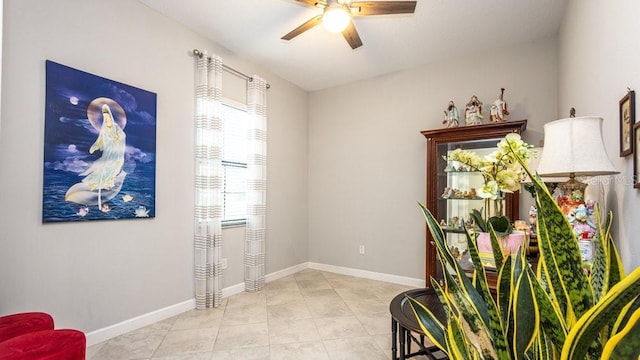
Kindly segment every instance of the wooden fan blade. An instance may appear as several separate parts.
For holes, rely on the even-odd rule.
[[[321,23],[322,19],[322,15],[318,15],[309,20],[290,32],[282,37],[281,39],[286,40],[290,40],[295,37],[317,25]]]
[[[322,0],[293,0],[310,6],[317,7],[322,7],[326,6],[326,1]]]
[[[355,49],[363,45],[363,44],[355,27],[353,21],[350,21],[346,29],[344,30],[343,30],[342,34],[353,50],[354,49]]]
[[[350,7],[352,10],[352,15],[357,16],[379,15],[392,14],[414,13],[417,1],[360,1],[351,3]]]

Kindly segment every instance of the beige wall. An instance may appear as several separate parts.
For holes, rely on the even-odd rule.
[[[572,0],[568,3],[559,37],[559,109],[561,117],[566,117],[566,108],[575,107],[578,115],[596,115],[604,118],[603,135],[607,153],[616,168],[621,171],[620,175],[591,179],[593,193],[599,193],[604,200],[605,209],[611,209],[614,215],[613,234],[618,246],[624,264],[629,272],[640,265],[640,243],[638,239],[640,232],[640,224],[637,220],[640,216],[640,190],[633,188],[633,154],[623,158],[619,158],[619,101],[627,92],[627,87],[640,91],[640,44],[637,40],[640,36],[640,24],[637,17],[640,12],[640,2],[633,0],[624,0],[613,3],[594,0]],[[636,109],[636,122],[640,121]],[[636,102],[640,100],[636,92]]]
[[[91,1],[77,0],[8,0],[4,2],[2,104],[2,130],[0,137],[0,314],[37,310],[52,313],[58,327],[72,327],[89,332],[179,303],[193,299],[193,113],[194,62],[190,52],[195,48],[218,53],[231,66],[249,74],[258,73],[272,85],[268,93],[269,113],[268,150],[269,154],[267,262],[267,273],[303,263],[307,258],[306,224],[307,194],[307,93],[258,66],[239,59],[224,49],[134,0]],[[45,72],[46,59],[157,93],[157,148],[156,219],[139,220],[41,224]],[[225,287],[243,281],[242,252],[243,230],[224,230],[224,256],[229,259],[229,268],[224,275]]]
[[[476,94],[485,104],[484,113],[488,119],[488,108],[502,87],[506,88],[505,97],[511,112],[511,119],[529,119],[525,139],[535,144],[542,138],[542,125],[557,115],[557,52],[555,39],[544,39],[510,48],[490,51],[465,58],[447,59],[439,63],[312,93],[310,99],[309,140],[309,261],[414,278],[424,278],[425,256],[425,225],[417,203],[425,200],[426,139],[420,134],[421,130],[441,127],[442,112],[451,98],[461,111],[472,95]],[[359,245],[365,245],[365,255],[359,255]]]

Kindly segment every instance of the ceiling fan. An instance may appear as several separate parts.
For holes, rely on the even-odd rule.
[[[417,1],[361,1],[341,0],[294,0],[301,3],[323,9],[323,13],[312,18],[285,35],[281,39],[286,40],[290,40],[317,25],[321,23],[331,32],[341,32],[344,37],[352,49],[356,49],[363,44],[351,18],[357,16],[382,15],[393,14],[414,13]]]

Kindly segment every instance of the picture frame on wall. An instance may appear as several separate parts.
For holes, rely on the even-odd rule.
[[[633,139],[635,144],[636,150],[634,155],[633,168],[633,187],[640,190],[640,151],[637,150],[640,148],[640,123],[635,123],[633,131]]]
[[[634,147],[633,131],[635,123],[635,91],[629,90],[627,94],[619,101],[620,133],[620,157],[624,157],[633,153]]]
[[[46,60],[46,78],[42,223],[96,220],[119,220],[155,217],[156,143],[156,116],[157,94],[149,91]]]

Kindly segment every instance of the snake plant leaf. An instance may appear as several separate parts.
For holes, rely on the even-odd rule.
[[[513,229],[511,222],[509,218],[505,216],[493,216],[488,219],[487,223],[488,227],[493,228],[498,236],[503,237],[511,233]]]
[[[423,212],[426,221],[437,248],[439,252],[438,253],[441,257],[441,261],[451,266],[455,266],[456,261],[448,250],[444,233],[441,228],[438,221],[434,218],[430,211],[421,203],[418,203]],[[442,255],[440,252],[440,248],[444,248],[442,252]]]
[[[536,276],[539,280],[540,284],[545,290],[546,292],[548,289],[546,282],[547,284],[547,276],[545,272],[543,270],[543,264],[542,264],[544,260],[543,258],[539,258],[537,263],[536,272]]]
[[[621,329],[625,327],[630,317],[636,310],[640,309],[640,296],[637,296],[633,302],[631,302],[625,306],[618,316],[612,328],[611,334],[617,334]]]
[[[513,264],[513,268],[511,270],[511,285],[512,297],[507,318],[506,328],[507,332],[507,339],[511,339],[511,350],[515,352],[516,325],[515,322],[515,314],[514,312],[517,304],[515,294],[519,278],[522,271],[522,259],[519,257],[515,257],[515,260]]]
[[[602,360],[614,359],[617,360],[623,359],[636,360],[640,358],[640,308],[634,311],[626,325],[621,331],[610,339],[607,342],[603,350]]]
[[[498,274],[496,291],[497,295],[498,306],[502,319],[503,324],[508,324],[512,298],[512,290],[513,288],[511,284],[512,260],[511,255],[505,259],[505,260]]]
[[[449,323],[454,321],[459,323],[460,328],[465,332],[465,337],[469,340],[469,345],[475,348],[482,354],[484,359],[498,359],[494,343],[489,328],[482,319],[482,314],[478,313],[476,304],[472,303],[463,288],[456,283],[449,273],[444,273],[446,281],[450,306],[456,309],[459,315],[456,319],[450,319]]]
[[[613,321],[625,306],[636,298],[640,292],[640,266],[629,275],[623,279],[609,290],[602,299],[583,315],[571,329],[568,334],[562,352],[561,359],[584,359],[591,345],[598,337],[602,328]]]
[[[539,330],[539,311],[532,287],[532,283],[535,279],[532,280],[529,273],[527,263],[522,253],[517,257],[522,258],[516,263],[524,263],[526,268],[521,271],[516,283],[514,294],[514,300],[517,305],[513,307],[514,324],[513,351],[516,360],[523,359],[522,355],[526,353],[533,345]]]
[[[443,267],[443,275],[448,273],[446,266],[447,264],[455,270],[456,276],[477,312],[480,315],[486,327],[490,326],[490,322],[487,308],[479,292],[474,287],[471,280],[467,276],[464,270],[458,262],[454,258],[446,245],[446,240],[438,222],[428,209],[424,205],[419,204],[422,210],[431,233],[434,239],[435,245]]]
[[[585,273],[582,268],[582,262],[581,253],[571,227],[566,217],[548,192],[537,191],[538,212],[542,214],[548,238],[541,240],[550,242],[546,246],[549,251],[544,254],[546,263],[550,266],[555,266],[560,278],[560,282],[568,304],[567,313],[570,320],[573,313],[577,319],[593,306],[593,291]]]
[[[546,228],[546,224],[544,219],[540,217],[538,220],[538,242],[540,250],[540,256],[539,263],[542,267],[542,275],[541,279],[545,279],[547,288],[552,297],[558,304],[564,316],[566,317],[567,311],[567,299],[564,292],[562,290],[563,286],[560,279],[560,274],[551,251],[549,237]]]
[[[443,290],[441,285],[440,284],[436,279],[432,277],[431,279],[432,287],[436,293],[442,306],[443,306],[445,314],[449,314],[450,312],[449,297],[445,294],[448,294]]]
[[[496,265],[496,269],[500,269],[504,260],[504,255],[501,247],[498,240],[498,236],[493,227],[494,226],[489,226],[489,231],[491,246],[495,264]]]
[[[625,277],[623,265],[617,249],[613,241],[613,238],[609,236],[608,238],[609,248],[610,249],[609,254],[610,259],[609,262],[610,267],[608,275],[607,284],[607,288],[611,288],[619,282]]]
[[[558,285],[554,281],[560,280],[562,288],[553,290],[557,295],[560,289],[563,293],[567,300],[567,319],[580,318],[593,304],[593,291],[587,277],[582,270],[582,261],[580,252],[571,227],[566,216],[564,215],[543,181],[537,174],[533,176],[524,159],[514,152],[515,157],[532,180],[536,190],[536,201],[538,208],[538,220],[543,219],[546,235],[539,239],[539,243],[546,242],[547,251],[543,251],[547,268],[555,267],[560,277],[554,279],[554,274],[549,274],[554,287]]]
[[[611,228],[613,220],[613,213],[610,209],[609,212],[607,214],[603,228],[604,228],[606,237],[604,237],[608,239],[611,233]]]
[[[609,264],[610,258],[608,254],[609,250],[608,247],[609,243],[606,236],[600,219],[598,207],[596,205],[596,213],[598,234],[594,242],[595,246],[594,253],[593,262],[589,279],[593,289],[594,298],[594,302],[598,302],[603,294],[607,292],[607,282],[606,280],[608,276],[607,272],[610,267]]]
[[[445,353],[447,353],[445,337],[445,327],[435,316],[429,309],[412,297],[406,296],[410,306],[414,314],[418,320],[418,323],[423,332],[429,339],[436,346]]]
[[[518,280],[520,277],[522,272],[525,271],[528,266],[528,262],[523,258],[525,257],[517,255],[519,256],[515,256],[515,261],[513,269],[512,281],[512,285],[515,286],[515,284]]]
[[[474,223],[482,232],[487,232],[489,231],[487,225],[486,221],[485,221],[481,212],[477,209],[473,209],[470,213],[469,215],[472,219]]]
[[[440,284],[436,279],[432,278],[431,280],[432,286],[435,292],[439,299],[444,311],[448,318],[448,321],[452,321],[451,318],[452,316],[457,318],[460,315],[456,311],[456,309],[451,305],[449,297]],[[445,337],[445,342],[447,342],[447,337]],[[447,344],[447,349],[449,349],[448,343]]]
[[[596,204],[595,212],[597,221],[597,227],[598,233],[594,240],[594,254],[589,279],[593,289],[595,303],[599,302],[601,298],[608,290],[609,285],[607,280],[611,269],[610,263],[611,261],[610,252],[616,250],[610,250],[609,247],[613,247],[608,240],[610,233],[610,227],[612,220],[612,213],[610,212],[605,224],[602,225],[599,208]],[[608,325],[601,330],[601,339],[604,341],[610,337],[612,326]]]
[[[564,317],[557,303],[552,301],[547,293],[538,281],[531,281],[532,287],[536,300],[540,317],[540,325],[544,333],[553,344],[559,349],[561,349],[565,341],[568,330],[564,321]],[[531,278],[534,276],[533,271],[534,270],[528,269]]]
[[[473,262],[475,273],[478,279],[478,286],[486,304],[490,320],[490,326],[488,327],[495,345],[496,352],[499,359],[507,359],[510,357],[510,353],[503,329],[502,320],[495,302],[491,294],[487,280],[485,269],[480,259],[478,249],[476,244],[467,231],[467,241],[469,253]]]
[[[508,321],[506,324],[507,334],[507,338],[512,340],[512,346],[511,350],[514,352],[514,356],[518,356],[515,354],[516,350],[515,342],[516,336],[516,321],[514,312],[516,307],[520,306],[517,301],[518,300],[515,295],[517,289],[518,283],[523,272],[524,266],[528,267],[527,262],[523,260],[521,256],[516,256],[512,271],[511,281],[512,297],[510,304],[509,312],[508,317]]]
[[[467,244],[470,258],[474,267],[474,275],[476,279],[476,288],[482,296],[490,313],[493,311],[497,314],[495,302],[494,302],[489,289],[485,269],[480,259],[476,242],[472,239],[470,234],[467,231],[466,236]]]
[[[552,342],[548,338],[544,333],[540,333],[536,338],[536,355],[535,360],[553,360],[557,357],[554,356],[554,350]]]
[[[452,315],[448,317],[454,321],[449,321],[447,325],[447,343],[449,347],[448,352],[451,356],[452,359],[465,360],[473,360],[469,351],[471,346],[466,338],[464,333],[461,329],[456,320]]]

